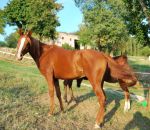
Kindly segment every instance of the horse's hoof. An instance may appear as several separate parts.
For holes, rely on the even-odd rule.
[[[125,100],[124,111],[124,112],[128,112],[130,109],[131,108],[130,104],[130,100],[126,101]]]
[[[73,101],[77,104],[78,102],[76,98],[75,97]]]
[[[97,129],[102,129],[103,125],[103,123],[99,124],[101,125],[95,124],[94,128]]]
[[[97,129],[101,127],[97,124],[95,124],[94,128]]]
[[[73,99],[69,101],[69,105],[70,103],[77,104],[76,100]]]
[[[63,101],[66,103],[68,103],[68,101],[66,100]]]
[[[48,114],[48,117],[54,116],[53,115],[50,111]]]
[[[65,112],[65,110],[63,110],[60,112],[64,114]]]

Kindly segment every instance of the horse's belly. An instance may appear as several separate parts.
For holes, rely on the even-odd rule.
[[[55,78],[64,79],[74,79],[78,78],[83,77],[85,76],[83,70],[83,68],[78,66],[78,68],[75,64],[74,66],[64,66],[57,68],[54,70],[54,74]]]
[[[66,72],[58,73],[56,72],[54,75],[55,78],[62,79],[73,79],[80,78],[86,76],[82,73],[76,73],[74,72],[75,73],[71,72],[66,73],[68,72],[64,73]]]
[[[66,55],[58,55],[57,58],[58,59],[60,60],[55,61],[54,66],[54,75],[56,78],[65,79],[72,79],[79,78],[85,76],[83,70],[82,62],[80,52],[76,51],[75,53]]]

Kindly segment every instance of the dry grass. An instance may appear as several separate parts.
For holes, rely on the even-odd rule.
[[[40,75],[38,71],[34,65],[30,64],[26,67],[25,63],[21,63],[3,60],[1,58],[0,63],[0,130],[92,130],[97,112],[99,107],[97,103],[97,99],[91,88],[86,87],[84,86],[80,88],[76,88],[74,83],[73,90],[74,88],[74,93],[77,99],[77,103],[73,102],[70,105],[64,104],[65,108],[65,112],[63,113],[60,112],[59,105],[57,98],[55,96],[55,115],[50,117],[46,116],[49,110],[49,98],[47,92],[47,84],[44,78]],[[132,129],[133,130],[150,130],[150,112],[148,111],[138,103],[132,100],[131,110],[126,113],[123,112],[124,102],[124,98],[121,96],[106,92],[107,98],[107,105],[105,115],[105,125],[102,130],[124,130],[122,129],[128,130]],[[61,87],[62,93],[63,95],[63,87]]]

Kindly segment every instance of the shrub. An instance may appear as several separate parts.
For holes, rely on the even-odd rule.
[[[150,56],[150,47],[147,46],[143,48],[140,50],[140,55],[145,56]]]
[[[0,47],[6,47],[7,45],[4,41],[0,41]]]
[[[74,48],[67,43],[65,43],[61,46],[65,49],[70,50],[74,50]]]

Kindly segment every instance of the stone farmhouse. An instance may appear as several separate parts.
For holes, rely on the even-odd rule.
[[[80,49],[80,47],[77,43],[78,39],[79,40],[78,36],[72,33],[59,32],[58,35],[57,39],[55,40],[55,44],[59,46],[62,46],[64,44],[68,44],[72,47],[76,49]]]

